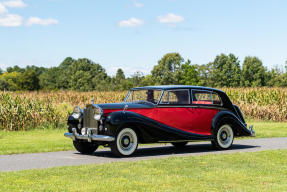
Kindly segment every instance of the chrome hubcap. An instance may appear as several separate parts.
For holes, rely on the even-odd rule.
[[[132,135],[129,133],[123,133],[125,134],[121,135],[120,142],[121,140],[120,145],[120,146],[122,150],[127,151],[131,148],[132,148],[134,144],[134,140]]]
[[[222,132],[221,136],[222,140],[226,140],[227,138],[228,137],[226,132]]]
[[[232,128],[228,125],[223,125],[219,130],[217,136],[218,141],[219,145],[223,148],[228,148],[232,144],[233,138],[234,137]]]
[[[130,143],[130,138],[126,136],[124,136],[121,141],[122,145],[122,146],[127,147]]]

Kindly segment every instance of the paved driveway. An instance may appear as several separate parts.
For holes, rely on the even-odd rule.
[[[234,140],[233,149],[222,151],[217,151],[212,149],[210,142],[190,142],[185,149],[177,150],[172,146],[168,144],[155,145],[149,146],[140,146],[134,156],[127,158],[118,158],[114,157],[108,148],[101,149],[97,151],[92,155],[83,155],[75,151],[67,151],[53,152],[41,153],[27,154],[5,155],[0,155],[0,171],[15,171],[29,169],[50,168],[48,167],[66,166],[88,164],[99,164],[118,161],[133,161],[150,159],[165,158],[172,156],[189,156],[196,155],[217,154],[226,153],[249,152],[261,151],[266,150],[283,149],[287,149],[287,138],[265,138],[261,139]]]

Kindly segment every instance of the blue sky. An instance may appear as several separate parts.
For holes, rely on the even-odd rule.
[[[63,59],[69,56],[76,58],[87,57],[102,65],[110,75],[114,75],[117,68],[122,68],[128,76],[137,71],[141,71],[146,74],[150,72],[152,68],[165,53],[172,52],[178,52],[186,59],[190,59],[193,64],[203,64],[213,60],[219,53],[234,53],[242,61],[246,55],[258,56],[268,68],[278,65],[282,67],[287,59],[287,0],[203,0],[199,1],[187,0],[109,0],[103,1],[93,0],[0,0],[0,68],[4,69],[10,66],[17,65],[24,67],[28,65],[34,65],[46,67],[58,66]]]

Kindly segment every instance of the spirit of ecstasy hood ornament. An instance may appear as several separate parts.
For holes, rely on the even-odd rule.
[[[124,107],[123,111],[125,111],[128,107],[127,103]]]

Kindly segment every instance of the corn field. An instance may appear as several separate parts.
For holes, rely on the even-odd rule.
[[[287,88],[223,88],[222,90],[226,92],[226,93],[230,98],[233,103],[239,106],[245,116],[249,118],[262,120],[283,121],[287,121]]]
[[[122,102],[127,92],[86,92],[64,91],[46,92],[42,91],[40,92],[0,92],[0,130],[16,131],[19,130],[29,130],[46,123],[52,124],[56,128],[62,123],[66,121],[68,114],[72,111],[74,106],[77,105],[83,107],[88,103],[90,103],[92,98],[94,99],[95,103],[107,103]],[[223,88],[223,89],[234,103],[239,106],[245,116],[246,117],[254,119],[278,121],[287,121],[287,88]]]

